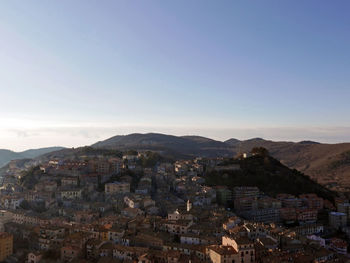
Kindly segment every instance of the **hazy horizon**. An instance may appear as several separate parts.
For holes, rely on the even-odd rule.
[[[216,130],[207,130],[202,134],[188,131],[183,133],[179,130],[174,133],[170,133],[175,129],[165,130],[149,130],[140,128],[140,131],[113,133],[105,129],[97,129],[92,133],[85,130],[75,130],[65,129],[63,133],[78,140],[77,143],[69,145],[54,143],[50,144],[49,141],[54,137],[58,138],[58,142],[63,142],[68,139],[73,139],[71,138],[62,138],[62,130],[42,130],[42,134],[38,134],[39,131],[19,134],[17,136],[17,140],[27,141],[27,138],[34,137],[38,137],[41,143],[25,144],[18,148],[2,147],[0,145],[0,149],[6,149],[18,152],[33,149],[59,146],[68,148],[88,146],[100,141],[119,135],[126,135],[134,133],[158,133],[177,136],[200,136],[224,142],[229,139],[246,140],[256,138],[261,138],[266,140],[279,141],[299,142],[302,141],[313,141],[323,143],[328,143],[332,144],[339,143],[345,143],[350,142],[345,140],[341,141],[335,141],[329,138],[327,141],[327,136],[315,137],[319,139],[313,139],[310,137],[300,138],[302,137],[286,137],[286,136],[300,133],[300,130],[289,128],[275,128],[275,130],[261,128],[257,129],[249,129],[223,130],[220,132]],[[310,129],[306,131],[315,135],[319,129]],[[350,128],[343,128],[343,135],[349,134]],[[229,137],[223,136],[229,132],[238,135]],[[53,133],[57,136],[47,135],[44,133]],[[269,134],[274,133],[275,131],[275,136],[269,136]],[[8,141],[8,145],[14,145],[14,144]],[[323,132],[330,132],[332,129]],[[105,136],[100,135],[105,133]],[[282,134],[278,136],[277,133]]]
[[[349,103],[350,93],[350,17],[348,13],[350,2],[343,0],[336,3],[323,0],[299,1],[271,1],[256,2],[238,1],[137,1],[20,1],[0,1],[0,88],[1,94],[0,113],[0,148],[19,150],[52,146],[76,147],[86,145],[120,134],[154,132],[178,135],[195,134],[221,140],[232,138],[245,139],[256,137],[274,140],[300,141],[309,140],[332,143],[350,141]]]

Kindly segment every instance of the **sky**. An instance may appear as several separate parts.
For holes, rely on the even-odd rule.
[[[291,1],[270,0],[260,1],[152,0],[56,1],[34,0],[25,1],[5,0],[0,2],[0,147],[18,151],[33,148],[58,145],[69,147],[88,145],[115,135],[139,132],[158,132],[179,135],[200,135],[222,140],[231,138],[246,139],[254,137],[289,141],[312,140],[331,143],[350,141],[350,2],[346,0],[332,1],[325,0]]]

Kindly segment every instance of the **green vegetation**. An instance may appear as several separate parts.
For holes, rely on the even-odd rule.
[[[135,155],[133,156],[138,155],[138,152],[135,150],[131,149],[129,150],[128,150],[124,153],[127,155]]]
[[[43,172],[41,171],[39,166],[35,166],[26,171],[21,174],[21,177],[20,181],[22,186],[28,189],[33,189],[36,183],[37,185],[38,181],[39,183],[40,177]]]
[[[78,154],[81,155],[100,155],[113,157],[117,157],[122,158],[122,152],[118,150],[108,149],[97,149],[89,146],[85,146],[78,149]]]
[[[235,164],[239,164],[239,160],[234,158],[225,158],[222,162],[217,165],[220,166],[227,166]]]
[[[60,255],[59,250],[51,249],[47,250],[46,250],[43,255],[43,258],[45,262],[56,262],[59,258],[60,260]]]
[[[258,155],[264,157],[268,156],[269,154],[268,150],[266,148],[262,147],[254,147],[251,151],[252,154],[254,155]]]
[[[336,194],[315,182],[307,176],[296,170],[292,170],[285,166],[275,159],[269,156],[254,155],[252,157],[240,160],[239,163],[241,167],[241,170],[235,171],[227,171],[223,172],[213,171],[205,175],[206,184],[210,186],[225,185],[232,189],[234,186],[258,186],[260,190],[271,196],[275,196],[279,193],[287,193],[295,195],[299,195],[305,193],[315,193],[321,197],[333,201]]]
[[[31,207],[28,201],[27,200],[23,200],[20,205],[19,205],[21,209],[28,210],[32,209],[31,208]]]
[[[140,159],[139,158],[139,163],[142,167],[149,168],[154,167],[157,163],[162,161],[163,159],[161,155],[156,152],[148,151],[143,155],[142,155]]]

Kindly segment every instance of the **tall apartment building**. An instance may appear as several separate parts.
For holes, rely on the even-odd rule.
[[[258,203],[256,198],[250,197],[247,197],[243,198],[235,198],[234,201],[234,207],[236,211],[241,213],[250,211],[255,210],[258,208]]]
[[[336,229],[338,229],[342,227],[346,226],[347,222],[347,215],[345,213],[339,212],[330,212],[329,215],[329,222],[330,226]]]
[[[298,208],[302,207],[303,201],[302,203],[302,199],[294,197],[288,197],[290,198],[281,199],[282,205],[283,207]]]
[[[248,187],[242,186],[244,187],[234,187],[233,192],[233,197],[234,199],[245,198],[255,198],[257,199],[259,195],[259,191],[258,187]]]
[[[13,235],[5,232],[1,232],[0,235],[0,260],[1,262],[5,260],[5,259],[13,253]]]
[[[259,209],[253,210],[246,212],[242,213],[243,216],[248,219],[257,222],[265,222],[263,223],[279,222],[280,220],[280,209],[274,208],[267,208],[263,209]]]
[[[218,203],[223,205],[227,205],[228,203],[232,202],[232,191],[230,190],[225,186],[217,186],[215,187],[216,193],[216,198]]]
[[[110,160],[109,158],[110,168],[111,172],[114,174],[119,174],[121,170],[122,165],[123,163],[121,159],[117,158],[111,158]]]
[[[124,182],[112,182],[114,183],[109,183],[105,184],[105,193],[108,194],[116,194],[129,193],[130,191],[130,183]]]
[[[307,223],[315,223],[317,220],[318,213],[317,210],[313,209],[298,209],[296,210],[297,214],[297,218],[300,224]]]
[[[324,200],[316,195],[317,194],[302,194],[304,195],[300,195],[299,198],[302,199],[303,203],[310,209],[313,209],[320,210],[323,208],[324,204]]]
[[[337,211],[343,213],[345,213],[347,217],[347,222],[349,225],[350,221],[350,203],[346,203],[348,202],[344,203],[338,203],[337,206]]]
[[[108,174],[110,173],[110,166],[111,166],[109,162],[107,161],[101,160],[97,162],[97,173],[101,175]]]
[[[4,229],[4,224],[12,221],[13,217],[14,216],[12,212],[7,210],[0,210],[0,231],[3,231]]]

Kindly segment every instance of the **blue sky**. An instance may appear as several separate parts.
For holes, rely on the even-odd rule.
[[[350,91],[350,1],[201,1],[22,1],[0,1],[0,89],[1,93],[0,116],[0,148],[21,149],[54,145],[72,146],[85,145],[114,135],[135,132],[164,132],[172,134],[199,134],[217,139],[261,137],[278,140],[295,140],[310,139],[328,142],[350,141],[349,105]]]

